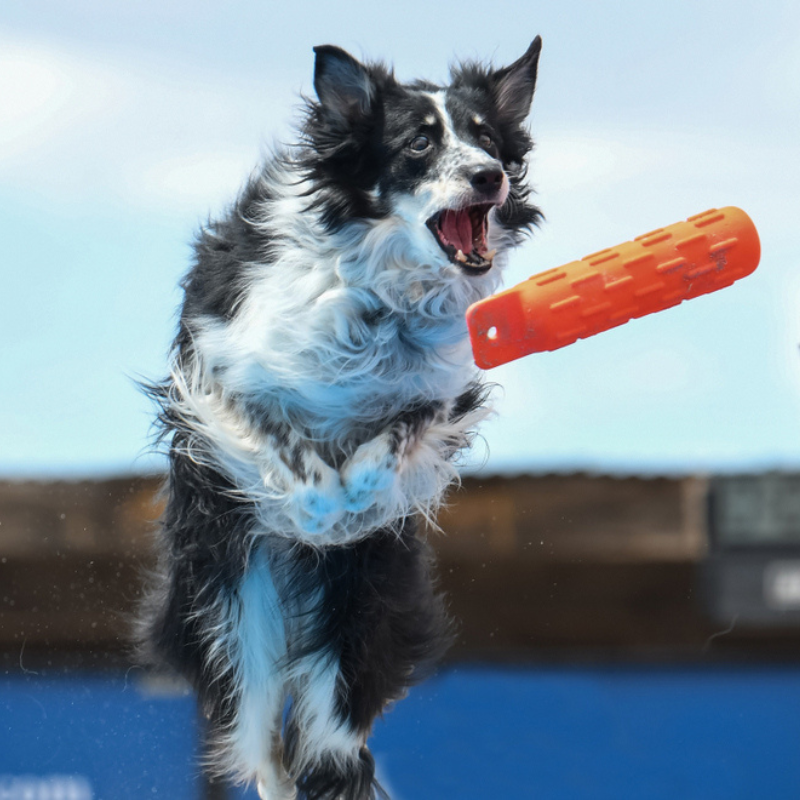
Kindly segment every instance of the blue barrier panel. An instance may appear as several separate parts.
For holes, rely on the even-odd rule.
[[[664,667],[620,667],[507,669],[455,668],[415,689],[377,724],[371,743],[381,779],[394,800],[486,800],[490,798],[517,798],[528,800],[796,800],[800,797],[800,668]],[[256,792],[237,790],[233,797],[257,800]]]
[[[780,800],[800,797],[800,668],[665,668],[627,667],[623,668],[559,668],[522,671],[469,669],[454,670],[416,689],[377,726],[372,744],[377,761],[395,800],[485,800],[490,797],[547,800]]]
[[[800,667],[693,667],[682,668],[624,667],[505,669],[455,668],[419,687],[377,724],[372,743],[381,778],[396,800],[485,800],[496,797],[541,800],[794,800],[800,796]],[[177,800],[200,798],[195,708],[192,696],[144,691],[141,684],[102,678],[47,680],[33,678],[0,680],[0,800],[122,800],[161,797]],[[256,799],[255,792],[235,790],[230,797]]]
[[[42,678],[27,676],[0,679],[0,799],[5,800],[140,800],[157,796],[173,800],[196,800],[199,796],[197,737],[195,699],[169,685],[107,677]]]

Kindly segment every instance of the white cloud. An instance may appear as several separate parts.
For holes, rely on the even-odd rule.
[[[173,157],[146,163],[142,169],[128,169],[127,178],[132,196],[137,194],[141,202],[152,202],[172,208],[191,210],[202,209],[215,199],[231,198],[247,176],[253,166],[251,154],[244,152],[237,153],[231,152],[212,151],[186,156]]]
[[[73,127],[87,124],[92,117],[100,113],[104,96],[111,92],[110,81],[100,78],[77,59],[38,46],[21,44],[0,39],[0,168],[9,169],[12,162],[19,163],[19,159],[40,152]]]
[[[27,135],[45,122],[68,100],[69,84],[53,67],[34,58],[26,52],[12,49],[3,53],[0,57],[0,139],[5,147],[12,145],[17,141],[24,141]]]
[[[292,88],[279,82],[234,80],[234,76],[210,76],[178,63],[154,63],[100,55],[81,55],[39,43],[22,43],[0,37],[0,177],[6,185],[60,202],[109,200],[138,208],[192,210],[203,215],[208,207],[232,196],[259,158],[269,107],[288,108],[293,102]],[[286,130],[286,113],[269,133],[278,135]]]
[[[540,142],[540,152],[536,159],[537,170],[536,175],[540,183],[558,187],[559,191],[583,190],[600,183],[617,182],[640,174],[657,162],[658,156],[654,148],[645,146],[640,142],[632,142],[629,137],[620,137],[618,132],[561,131],[546,134]]]

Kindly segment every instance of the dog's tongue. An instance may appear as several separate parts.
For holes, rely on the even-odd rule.
[[[441,215],[440,226],[443,236],[447,241],[465,254],[469,254],[473,248],[473,235],[472,224],[468,212],[462,211],[447,210]]]

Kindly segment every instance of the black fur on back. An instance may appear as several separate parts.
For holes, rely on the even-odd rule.
[[[239,198],[227,214],[218,220],[210,221],[196,236],[194,248],[195,253],[194,264],[181,283],[184,294],[179,333],[176,342],[177,349],[181,351],[191,348],[192,322],[208,316],[231,320],[246,290],[246,265],[263,259],[268,255],[271,239],[263,230],[252,224],[260,205],[269,201],[270,197],[263,181],[255,177],[248,181]]]
[[[229,705],[234,695],[230,674],[208,674],[210,640],[205,631],[210,610],[220,595],[234,592],[246,569],[251,545],[247,535],[252,525],[252,506],[237,497],[229,481],[214,471],[192,461],[182,451],[183,435],[178,434],[170,456],[170,478],[165,491],[166,504],[161,523],[160,562],[150,581],[141,617],[143,626],[139,633],[141,644],[140,658],[147,663],[164,664],[185,677],[197,691],[201,707],[215,729],[221,729],[230,722],[234,709]]]

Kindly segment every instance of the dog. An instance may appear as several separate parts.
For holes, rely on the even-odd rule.
[[[434,581],[430,548],[417,529],[421,518],[432,520],[481,421],[489,413],[488,390],[472,361],[465,321],[467,307],[497,289],[507,254],[541,220],[524,177],[532,141],[526,126],[534,92],[541,42],[537,36],[523,56],[504,69],[466,62],[452,68],[450,85],[399,82],[386,65],[361,63],[338,46],[315,47],[314,99],[307,99],[296,145],[273,153],[247,183],[228,213],[202,227],[196,239],[193,264],[182,283],[184,296],[168,379],[147,387],[158,406],[159,432],[170,459],[164,510],[159,526],[160,562],[144,601],[139,633],[143,657],[178,671],[194,686],[208,722],[208,769],[235,782],[255,784],[263,800],[369,800],[384,797],[367,744],[374,718],[430,673],[451,641],[452,623]]]

